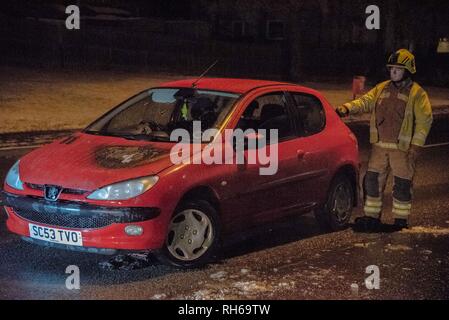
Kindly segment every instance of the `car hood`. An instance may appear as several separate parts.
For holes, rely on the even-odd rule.
[[[172,165],[170,158],[170,149],[174,144],[143,141],[129,140],[120,137],[100,136],[82,133],[77,133],[69,137],[57,140],[28,154],[21,159],[19,168],[21,180],[25,183],[44,185],[45,184],[56,185],[68,188],[90,191],[116,182],[143,176],[157,174]]]

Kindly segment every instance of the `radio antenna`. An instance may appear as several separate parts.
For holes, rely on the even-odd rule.
[[[198,78],[199,79],[195,80],[192,84],[192,88],[195,88],[198,82],[219,62],[219,59],[217,59],[214,63],[207,68]]]

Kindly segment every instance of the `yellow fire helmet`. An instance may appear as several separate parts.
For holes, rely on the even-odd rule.
[[[404,68],[410,72],[411,74],[415,74],[416,72],[415,58],[413,54],[409,51],[406,49],[400,49],[394,53],[389,57],[387,67],[400,67]]]

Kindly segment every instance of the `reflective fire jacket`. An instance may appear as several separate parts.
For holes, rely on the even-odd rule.
[[[419,146],[423,146],[430,131],[433,120],[431,104],[427,94],[423,88],[416,83],[413,83],[409,96],[405,111],[404,117],[398,139],[398,148],[403,151],[407,151],[411,144]],[[343,104],[348,108],[350,114],[367,113],[371,113],[370,124],[370,143],[373,144],[379,142],[379,137],[376,119],[376,106],[379,98],[383,90],[390,82],[391,80],[380,83],[371,90],[360,98],[348,103]]]

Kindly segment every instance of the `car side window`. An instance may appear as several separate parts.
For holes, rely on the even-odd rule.
[[[297,93],[289,92],[292,96],[294,103],[293,109],[295,114],[295,121],[299,130],[299,134],[302,136],[308,136],[316,134],[320,132],[324,129],[325,125],[325,114],[324,109],[321,102],[318,98],[314,96],[309,94]]]
[[[278,129],[278,138],[279,140],[294,136],[294,130],[293,130],[287,109],[287,101],[283,92],[277,92],[271,93],[258,97],[249,104],[243,113],[236,127],[243,130],[252,129],[256,130],[261,129],[265,129],[269,130],[274,129]]]

